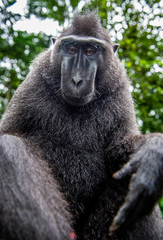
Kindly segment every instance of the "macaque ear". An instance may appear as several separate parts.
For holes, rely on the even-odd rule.
[[[52,37],[51,40],[52,40],[52,44],[55,44],[57,38],[56,37]]]
[[[119,44],[115,44],[114,46],[113,44],[113,51],[116,52],[120,45]]]

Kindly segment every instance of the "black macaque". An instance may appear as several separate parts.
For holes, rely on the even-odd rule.
[[[52,47],[40,54],[33,63],[33,67],[24,82],[20,85],[8,106],[1,123],[0,168],[0,237],[9,240],[13,239],[20,240],[62,240],[69,239],[71,231],[75,232],[77,240],[163,240],[163,223],[157,203],[162,194],[163,186],[163,135],[159,133],[145,135],[141,134],[136,123],[133,101],[129,89],[129,82],[124,69],[115,53],[117,45],[113,44],[107,32],[101,25],[99,20],[93,12],[82,15],[75,15],[71,26],[62,32],[55,42]]]

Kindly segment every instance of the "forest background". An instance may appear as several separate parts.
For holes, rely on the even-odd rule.
[[[161,20],[163,26],[163,1],[155,0],[84,0],[26,0],[26,6],[21,14],[11,10],[19,2],[15,0],[0,0],[0,119],[8,103],[16,89],[26,76],[29,70],[29,66],[34,57],[44,49],[50,47],[51,36],[55,34],[59,35],[60,31],[70,23],[74,12],[88,10],[95,10],[98,14],[104,27],[107,28],[113,41],[120,44],[118,52],[119,57],[126,68],[128,75],[131,80],[131,89],[134,100],[137,119],[139,125],[142,133],[159,132],[163,132],[163,63],[161,54],[163,54],[163,30],[161,24]],[[34,18],[40,19],[38,28],[35,32],[22,30],[17,27],[21,24],[23,26],[27,20]],[[43,25],[44,21],[49,23],[47,26],[48,34],[38,29]],[[32,29],[34,23],[29,21],[28,29]],[[160,201],[160,205],[163,215],[163,197]]]

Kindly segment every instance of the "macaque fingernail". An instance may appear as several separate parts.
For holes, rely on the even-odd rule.
[[[118,172],[116,172],[111,176],[114,178],[118,178]]]
[[[110,226],[109,229],[109,236],[110,236],[114,235],[116,230],[118,229],[118,225],[114,225],[114,224]]]

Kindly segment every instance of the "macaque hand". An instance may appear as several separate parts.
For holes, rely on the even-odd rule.
[[[109,234],[112,235],[120,229],[122,230],[128,228],[132,225],[139,219],[149,213],[152,209],[161,196],[163,188],[163,136],[160,134],[151,134],[144,144],[139,147],[130,157],[130,161],[121,169],[117,172],[113,174],[113,177],[118,180],[122,179],[128,176],[131,176],[131,178],[129,186],[129,190],[124,203],[113,220],[113,221],[109,229]]]

